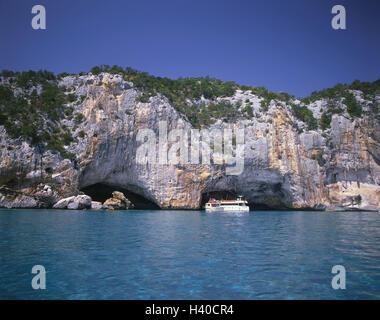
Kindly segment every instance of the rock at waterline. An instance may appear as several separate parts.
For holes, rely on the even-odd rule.
[[[67,208],[68,204],[74,200],[75,196],[70,196],[72,197],[65,198],[58,201],[58,202],[54,204],[53,208],[56,209],[63,209]]]
[[[0,207],[3,208],[36,208],[38,205],[37,201],[32,197],[31,197],[24,195],[18,195],[14,197],[13,197],[11,201],[8,201],[7,197],[4,195],[0,194]]]
[[[90,197],[86,195],[77,195],[79,196],[74,196],[66,198],[63,199],[57,202],[53,207],[55,209],[69,209],[73,210],[90,209],[91,207],[92,201],[91,197]]]
[[[115,190],[112,194],[112,198],[107,199],[104,203],[103,205],[106,209],[113,210],[127,210],[133,208],[134,206],[125,196],[122,192],[116,191]]]
[[[94,210],[100,210],[104,209],[104,207],[101,202],[93,201],[91,203],[91,209]]]

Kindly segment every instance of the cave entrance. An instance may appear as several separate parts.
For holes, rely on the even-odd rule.
[[[143,210],[157,210],[161,208],[158,205],[142,196],[135,193],[127,189],[116,186],[109,185],[101,183],[96,184],[92,185],[82,188],[81,191],[90,196],[93,201],[98,201],[103,203],[103,202],[112,197],[112,191],[119,191],[123,193],[129,201],[130,200],[134,205],[134,209]]]
[[[243,194],[239,193],[229,190],[224,190],[222,191],[211,191],[202,193],[201,198],[201,208],[203,209],[205,205],[209,200],[211,198],[213,198],[217,200],[235,200],[238,196]],[[248,201],[248,205],[250,208],[250,210],[288,210],[286,207],[282,206],[271,206],[264,203],[259,200],[260,197],[257,198],[257,201],[253,201],[248,199],[243,195],[243,199],[247,200]],[[262,198],[264,198],[264,194],[263,193]]]
[[[227,190],[222,190],[224,191],[214,191],[206,192],[202,193],[201,198],[201,208],[204,208],[205,204],[209,201],[210,198],[213,198],[217,200],[234,200],[236,199],[238,195],[236,192]]]

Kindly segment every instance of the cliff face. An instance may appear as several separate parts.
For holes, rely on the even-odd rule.
[[[281,208],[348,209],[380,209],[380,128],[378,115],[371,113],[371,102],[367,101],[361,91],[351,91],[364,110],[364,116],[353,118],[348,114],[343,99],[337,102],[344,111],[332,115],[329,128],[308,130],[307,124],[297,118],[291,105],[301,105],[296,98],[289,103],[273,99],[264,110],[261,103],[263,99],[249,91],[237,90],[233,96],[213,99],[217,101],[225,100],[238,105],[238,109],[251,108],[250,117],[242,117],[232,122],[217,121],[204,128],[211,129],[244,128],[245,141],[244,152],[244,168],[240,174],[233,175],[226,173],[227,164],[161,164],[157,161],[145,164],[138,163],[136,156],[142,143],[136,140],[140,129],[152,129],[157,136],[156,150],[159,154],[159,123],[166,122],[168,133],[173,129],[182,129],[190,134],[193,127],[188,118],[171,105],[165,96],[158,94],[150,98],[148,102],[140,102],[141,91],[120,75],[103,73],[99,75],[67,76],[59,80],[58,86],[65,89],[67,94],[74,95],[75,101],[64,104],[66,108],[72,108],[74,114],[81,114],[85,117],[81,122],[71,118],[60,119],[59,123],[72,133],[74,139],[64,150],[76,156],[70,159],[50,150],[42,151],[23,138],[11,138],[4,126],[0,126],[0,207],[50,207],[60,199],[88,190],[95,185],[98,189],[105,185],[131,192],[163,208],[199,208],[210,195],[241,194],[253,205],[258,207]],[[329,106],[329,99],[321,99],[306,105],[318,122]],[[211,102],[203,97],[194,104]],[[166,142],[169,149],[175,142]],[[211,156],[216,152],[211,145]],[[380,100],[377,95],[375,104]]]

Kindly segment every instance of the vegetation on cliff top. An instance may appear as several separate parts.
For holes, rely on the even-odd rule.
[[[365,98],[370,99],[375,95],[380,95],[380,79],[372,82],[361,82],[360,80],[356,80],[349,84],[338,84],[331,88],[325,89],[318,91],[312,92],[310,96],[302,99],[305,104],[308,104],[317,100],[324,99],[324,98],[333,99],[339,98],[345,96],[346,90],[358,90],[363,92]]]
[[[270,102],[270,100],[275,99],[283,101],[289,101],[293,96],[283,92],[279,93],[274,93],[263,87],[242,86],[230,81],[222,81],[214,78],[206,77],[199,77],[171,79],[164,77],[157,77],[144,72],[139,71],[130,67],[123,68],[115,65],[111,67],[107,65],[95,66],[89,71],[93,74],[99,74],[102,72],[107,72],[111,74],[118,74],[123,75],[125,80],[133,82],[137,88],[141,89],[144,93],[140,100],[147,102],[150,97],[154,96],[158,93],[165,95],[171,103],[182,103],[187,100],[198,100],[202,97],[212,100],[218,97],[224,97],[233,96],[237,89],[245,91],[250,90],[252,93],[264,98],[266,102]]]
[[[21,73],[11,73],[10,83],[14,83],[18,87],[31,90],[25,90],[15,95],[13,87],[0,85],[0,126],[2,124],[11,138],[21,138],[31,143],[31,145],[38,147],[41,153],[46,148],[54,151],[58,151],[63,157],[73,160],[75,156],[65,150],[64,146],[70,144],[74,139],[69,129],[59,123],[62,118],[71,117],[69,108],[65,108],[64,104],[70,101],[70,97],[64,94],[63,90],[50,80],[55,80],[55,76],[52,73],[44,71],[30,71]],[[34,86],[41,85],[41,92],[38,94]]]
[[[362,106],[349,90],[359,90],[363,92],[364,98],[372,100],[371,111],[378,112],[379,108],[378,104],[375,100],[375,96],[380,94],[380,79],[373,82],[361,82],[357,80],[350,84],[339,84],[331,88],[312,93],[309,97],[301,99],[302,103],[298,105],[294,103],[294,96],[284,93],[274,93],[263,87],[242,86],[230,81],[222,81],[214,78],[206,77],[170,79],[165,77],[157,77],[130,67],[124,68],[117,66],[100,65],[92,68],[90,72],[95,75],[104,72],[121,75],[124,80],[132,82],[142,93],[140,102],[148,102],[150,97],[160,94],[164,95],[177,110],[187,116],[190,122],[196,127],[209,124],[219,119],[226,121],[234,120],[240,117],[253,117],[250,101],[246,101],[245,107],[241,109],[241,102],[233,104],[223,99],[215,102],[217,98],[232,97],[238,89],[248,91],[262,98],[261,105],[262,111],[267,111],[272,100],[284,101],[291,106],[294,116],[305,123],[309,129],[315,129],[319,127],[324,130],[330,127],[332,115],[342,113],[341,101],[347,106],[347,112],[353,117],[361,117],[363,113]],[[59,79],[70,74],[63,73],[56,76],[51,71],[39,71],[15,72],[4,70],[0,76],[8,79],[9,85],[4,84],[0,86],[0,125],[3,125],[12,139],[21,137],[34,145],[46,145],[48,149],[59,151],[62,156],[72,159],[75,156],[66,152],[64,146],[69,144],[74,140],[69,129],[58,123],[63,118],[73,119],[75,124],[79,124],[83,119],[83,114],[73,114],[74,108],[65,104],[75,102],[79,98],[74,94],[66,94],[57,85]],[[321,99],[327,99],[328,103],[319,122],[314,118],[313,113],[306,105]],[[15,95],[15,88],[22,88],[21,92]],[[210,102],[199,102],[202,97]],[[43,89],[37,92],[38,85]]]
[[[174,79],[156,77],[129,67],[124,69],[119,66],[102,65],[91,68],[90,73],[97,74],[104,72],[122,75],[124,79],[133,82],[136,87],[142,91],[141,102],[148,102],[149,98],[159,93],[167,97],[169,101],[177,110],[186,115],[190,122],[196,127],[214,122],[216,118],[226,121],[235,119],[240,116],[253,117],[252,109],[248,107],[240,111],[237,105],[225,102],[195,105],[191,102],[199,100],[203,97],[210,100],[215,100],[216,98],[233,96],[237,90],[249,91],[262,98],[261,107],[264,112],[268,110],[269,104],[272,100],[287,102],[292,107],[295,117],[306,123],[309,129],[315,129],[319,127],[325,129],[329,127],[332,115],[343,112],[339,106],[339,99],[343,98],[349,114],[353,118],[362,116],[362,106],[357,102],[355,96],[348,90],[359,90],[363,92],[365,99],[374,100],[375,95],[380,94],[380,79],[373,82],[361,82],[357,80],[350,84],[339,84],[331,88],[312,93],[311,96],[301,99],[302,105],[296,105],[291,102],[295,97],[284,92],[276,93],[270,91],[263,87],[242,86],[230,81],[226,82],[211,77],[195,78],[182,78]],[[319,123],[314,117],[312,112],[305,106],[319,99],[329,99],[329,104],[325,114]]]
[[[305,106],[296,105],[292,103],[290,104],[294,113],[295,117],[307,124],[309,130],[314,130],[318,128],[317,120],[315,119],[311,110],[310,110]]]

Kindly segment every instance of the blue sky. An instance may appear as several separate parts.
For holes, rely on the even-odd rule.
[[[313,91],[358,79],[362,81],[372,81],[380,78],[380,0],[351,1],[347,0],[235,0],[231,1],[215,0],[190,1],[176,0],[165,1],[131,0],[74,0],[0,0],[0,69],[21,70],[47,69],[56,73],[88,71],[92,66],[102,64],[129,66],[155,75],[173,78],[193,76],[209,76],[246,85],[263,86],[275,92],[283,91],[300,96],[308,95]],[[31,26],[31,7],[36,4],[44,5],[47,12],[47,30],[33,30]],[[347,12],[347,29],[336,31],[331,28],[331,8],[336,4],[344,5]]]

